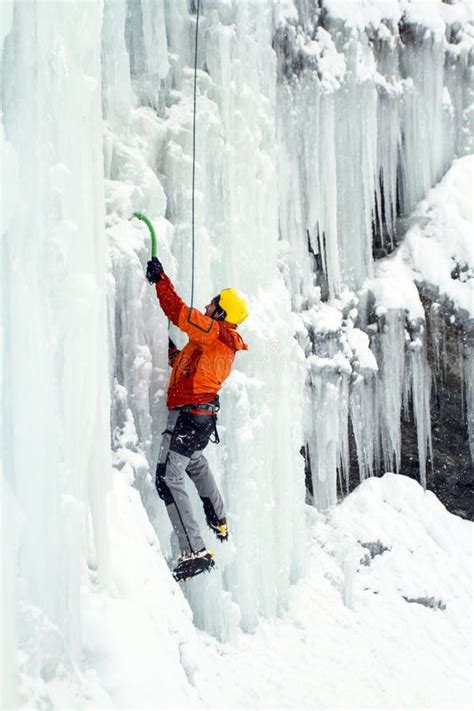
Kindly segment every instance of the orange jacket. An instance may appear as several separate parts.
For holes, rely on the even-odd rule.
[[[210,402],[215,398],[223,383],[230,373],[236,351],[249,349],[236,330],[236,326],[225,321],[216,320],[206,316],[196,309],[188,307],[176,292],[171,280],[164,274],[156,285],[156,291],[161,307],[170,320],[189,336],[189,341],[174,361],[168,391],[167,405],[170,410],[183,405],[200,404]]]

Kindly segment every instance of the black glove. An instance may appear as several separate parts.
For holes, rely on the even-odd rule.
[[[159,282],[164,272],[163,266],[157,257],[153,257],[147,264],[146,277],[151,284]]]
[[[173,341],[169,338],[168,341],[168,361],[170,366],[173,366],[174,361],[177,357],[179,355],[180,351],[176,346]]]

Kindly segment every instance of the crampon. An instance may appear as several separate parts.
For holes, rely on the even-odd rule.
[[[204,572],[209,571],[213,568],[215,564],[213,552],[209,550],[204,549],[195,553],[185,553],[180,556],[173,571],[173,576],[176,581],[183,581],[196,576]]]

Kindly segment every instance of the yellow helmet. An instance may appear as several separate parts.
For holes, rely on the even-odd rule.
[[[242,323],[247,317],[249,315],[246,302],[243,296],[236,290],[231,288],[228,288],[221,291],[213,300],[225,313],[224,320],[235,325]]]

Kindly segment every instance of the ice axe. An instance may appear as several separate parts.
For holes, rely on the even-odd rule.
[[[135,217],[140,220],[144,222],[147,226],[150,232],[151,238],[151,254],[152,258],[157,256],[157,240],[155,231],[152,222],[142,213],[137,211],[132,213],[132,216],[128,219],[131,220]]]
[[[150,232],[151,238],[151,254],[152,258],[157,256],[157,240],[155,231],[152,222],[142,213],[137,211],[132,213],[132,215],[129,219],[129,221],[135,217],[140,220],[144,222],[147,226]],[[174,344],[169,338],[169,348],[170,344],[175,348]],[[170,323],[170,319],[168,319],[168,330]]]

